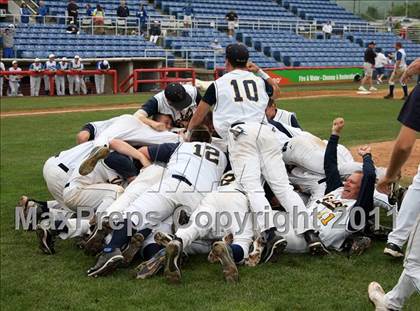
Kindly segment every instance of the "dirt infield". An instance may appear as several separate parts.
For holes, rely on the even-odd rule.
[[[372,148],[372,152],[375,165],[380,166],[386,167],[388,165],[391,155],[391,154],[395,141],[387,141],[383,142],[374,143],[370,144]],[[407,177],[412,177],[417,174],[418,167],[420,160],[420,139],[417,139],[411,154],[406,163],[403,167],[402,172],[402,176]],[[358,146],[350,148],[353,155],[356,160],[361,160],[360,156],[357,153]]]

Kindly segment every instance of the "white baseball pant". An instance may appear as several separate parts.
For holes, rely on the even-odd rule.
[[[30,76],[30,86],[31,96],[39,96],[40,87],[41,83],[41,76]]]
[[[44,88],[45,92],[48,92],[50,88],[50,80],[48,75],[44,75],[43,79],[44,81]]]
[[[321,198],[325,195],[326,185],[325,181],[321,182],[325,177],[325,173],[324,175],[314,173],[306,170],[300,167],[293,168],[289,174],[289,179],[292,184],[299,186],[300,191],[309,195],[309,198],[305,205],[309,207],[317,200]]]
[[[62,96],[65,95],[65,75],[58,75],[55,77],[56,91],[58,96]]]
[[[124,188],[118,185],[105,183],[86,185],[76,183],[75,185],[70,184],[67,188],[64,188],[63,195],[65,205],[75,212],[79,208],[83,208],[88,210],[92,212],[101,213],[105,212],[108,207],[124,192]]]
[[[65,207],[63,196],[64,187],[68,180],[71,174],[71,171],[67,171],[65,166],[59,167],[60,163],[56,157],[50,157],[45,163],[43,169],[43,176],[46,183],[48,189],[53,198],[58,202],[60,206]]]
[[[98,94],[102,94],[104,93],[105,85],[105,74],[98,74],[93,77],[95,77],[95,81],[96,93]]]
[[[401,207],[397,215],[396,219],[396,223],[392,231],[388,236],[388,242],[393,243],[401,247],[405,244],[413,227],[415,223],[416,218],[420,215],[420,166],[419,164],[417,175],[413,179],[412,183],[409,187],[406,193]]]
[[[249,248],[253,240],[253,230],[252,215],[249,211],[248,206],[248,200],[245,194],[233,190],[226,192],[214,192],[207,194],[198,207],[192,214],[190,218],[190,222],[176,231],[176,236],[182,239],[184,247],[189,247],[196,239],[213,240],[221,240],[226,234],[233,233],[233,243],[241,246],[244,252],[244,258],[248,257]]]
[[[74,95],[75,89],[75,76],[73,75],[69,75],[67,76],[69,87],[69,93],[70,95]],[[80,91],[80,85],[79,87],[79,93]]]
[[[2,77],[0,77],[0,97],[4,96],[3,95],[3,88],[4,78]]]
[[[257,221],[261,232],[274,226],[273,219],[273,212],[265,196],[261,181],[262,175],[281,204],[290,215],[300,215],[308,213],[302,200],[290,184],[276,135],[280,135],[278,131],[274,126],[257,123],[246,123],[234,126],[229,132],[228,137],[228,146],[231,164],[237,181],[247,194],[252,211],[258,215],[264,215],[264,217],[258,217]],[[297,234],[301,234],[308,230],[313,229],[311,224],[306,228],[302,217],[298,217],[295,228]],[[232,131],[244,131],[236,137]]]
[[[9,96],[17,96],[18,94],[20,84],[19,81],[13,81],[9,80],[9,84],[10,90]]]
[[[394,310],[402,310],[404,303],[415,291],[420,292],[420,216],[419,214],[412,229],[406,252],[406,255],[404,263],[404,269],[400,277],[396,286],[389,292],[385,296],[386,308]]]

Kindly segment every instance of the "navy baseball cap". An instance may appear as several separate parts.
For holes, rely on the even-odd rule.
[[[186,108],[191,105],[192,101],[192,100],[191,96],[187,93],[184,87],[179,83],[170,83],[165,89],[164,94],[170,106],[177,110],[182,110]]]
[[[249,52],[246,46],[242,44],[238,43],[234,43],[236,44],[229,44],[226,48],[226,59],[233,65],[239,65],[244,66],[247,64],[249,57]]]
[[[375,41],[371,41],[371,43],[370,41],[368,45],[376,45]]]

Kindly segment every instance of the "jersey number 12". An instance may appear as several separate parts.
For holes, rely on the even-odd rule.
[[[243,85],[245,90],[246,96],[248,100],[257,102],[258,100],[258,95],[256,82],[253,80],[243,80]],[[231,84],[233,87],[235,94],[234,102],[243,102],[243,97],[240,92],[238,82],[237,80],[231,80]]]

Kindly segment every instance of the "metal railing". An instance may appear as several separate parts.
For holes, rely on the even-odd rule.
[[[44,16],[34,15],[23,15],[29,17],[29,22],[27,23],[22,23],[21,20],[21,15],[15,14],[5,14],[1,15],[1,17],[6,19],[6,21],[15,25],[21,24],[20,25],[43,24],[68,24],[70,21],[75,20],[71,17],[64,15],[48,15]]]
[[[171,61],[177,61],[178,65],[180,61],[185,62],[185,68],[190,68],[194,61],[198,61],[203,62],[203,58],[196,58],[191,56],[191,53],[198,52],[209,52],[214,54],[206,59],[212,59],[213,64],[213,68],[216,68],[217,61],[217,57],[220,53],[215,50],[211,49],[164,49],[166,50],[158,49],[144,49],[144,57],[149,57],[148,54],[158,51],[161,52],[165,52],[165,56],[163,57],[165,60],[165,67],[169,67]],[[181,59],[174,58],[174,55],[180,57]]]

